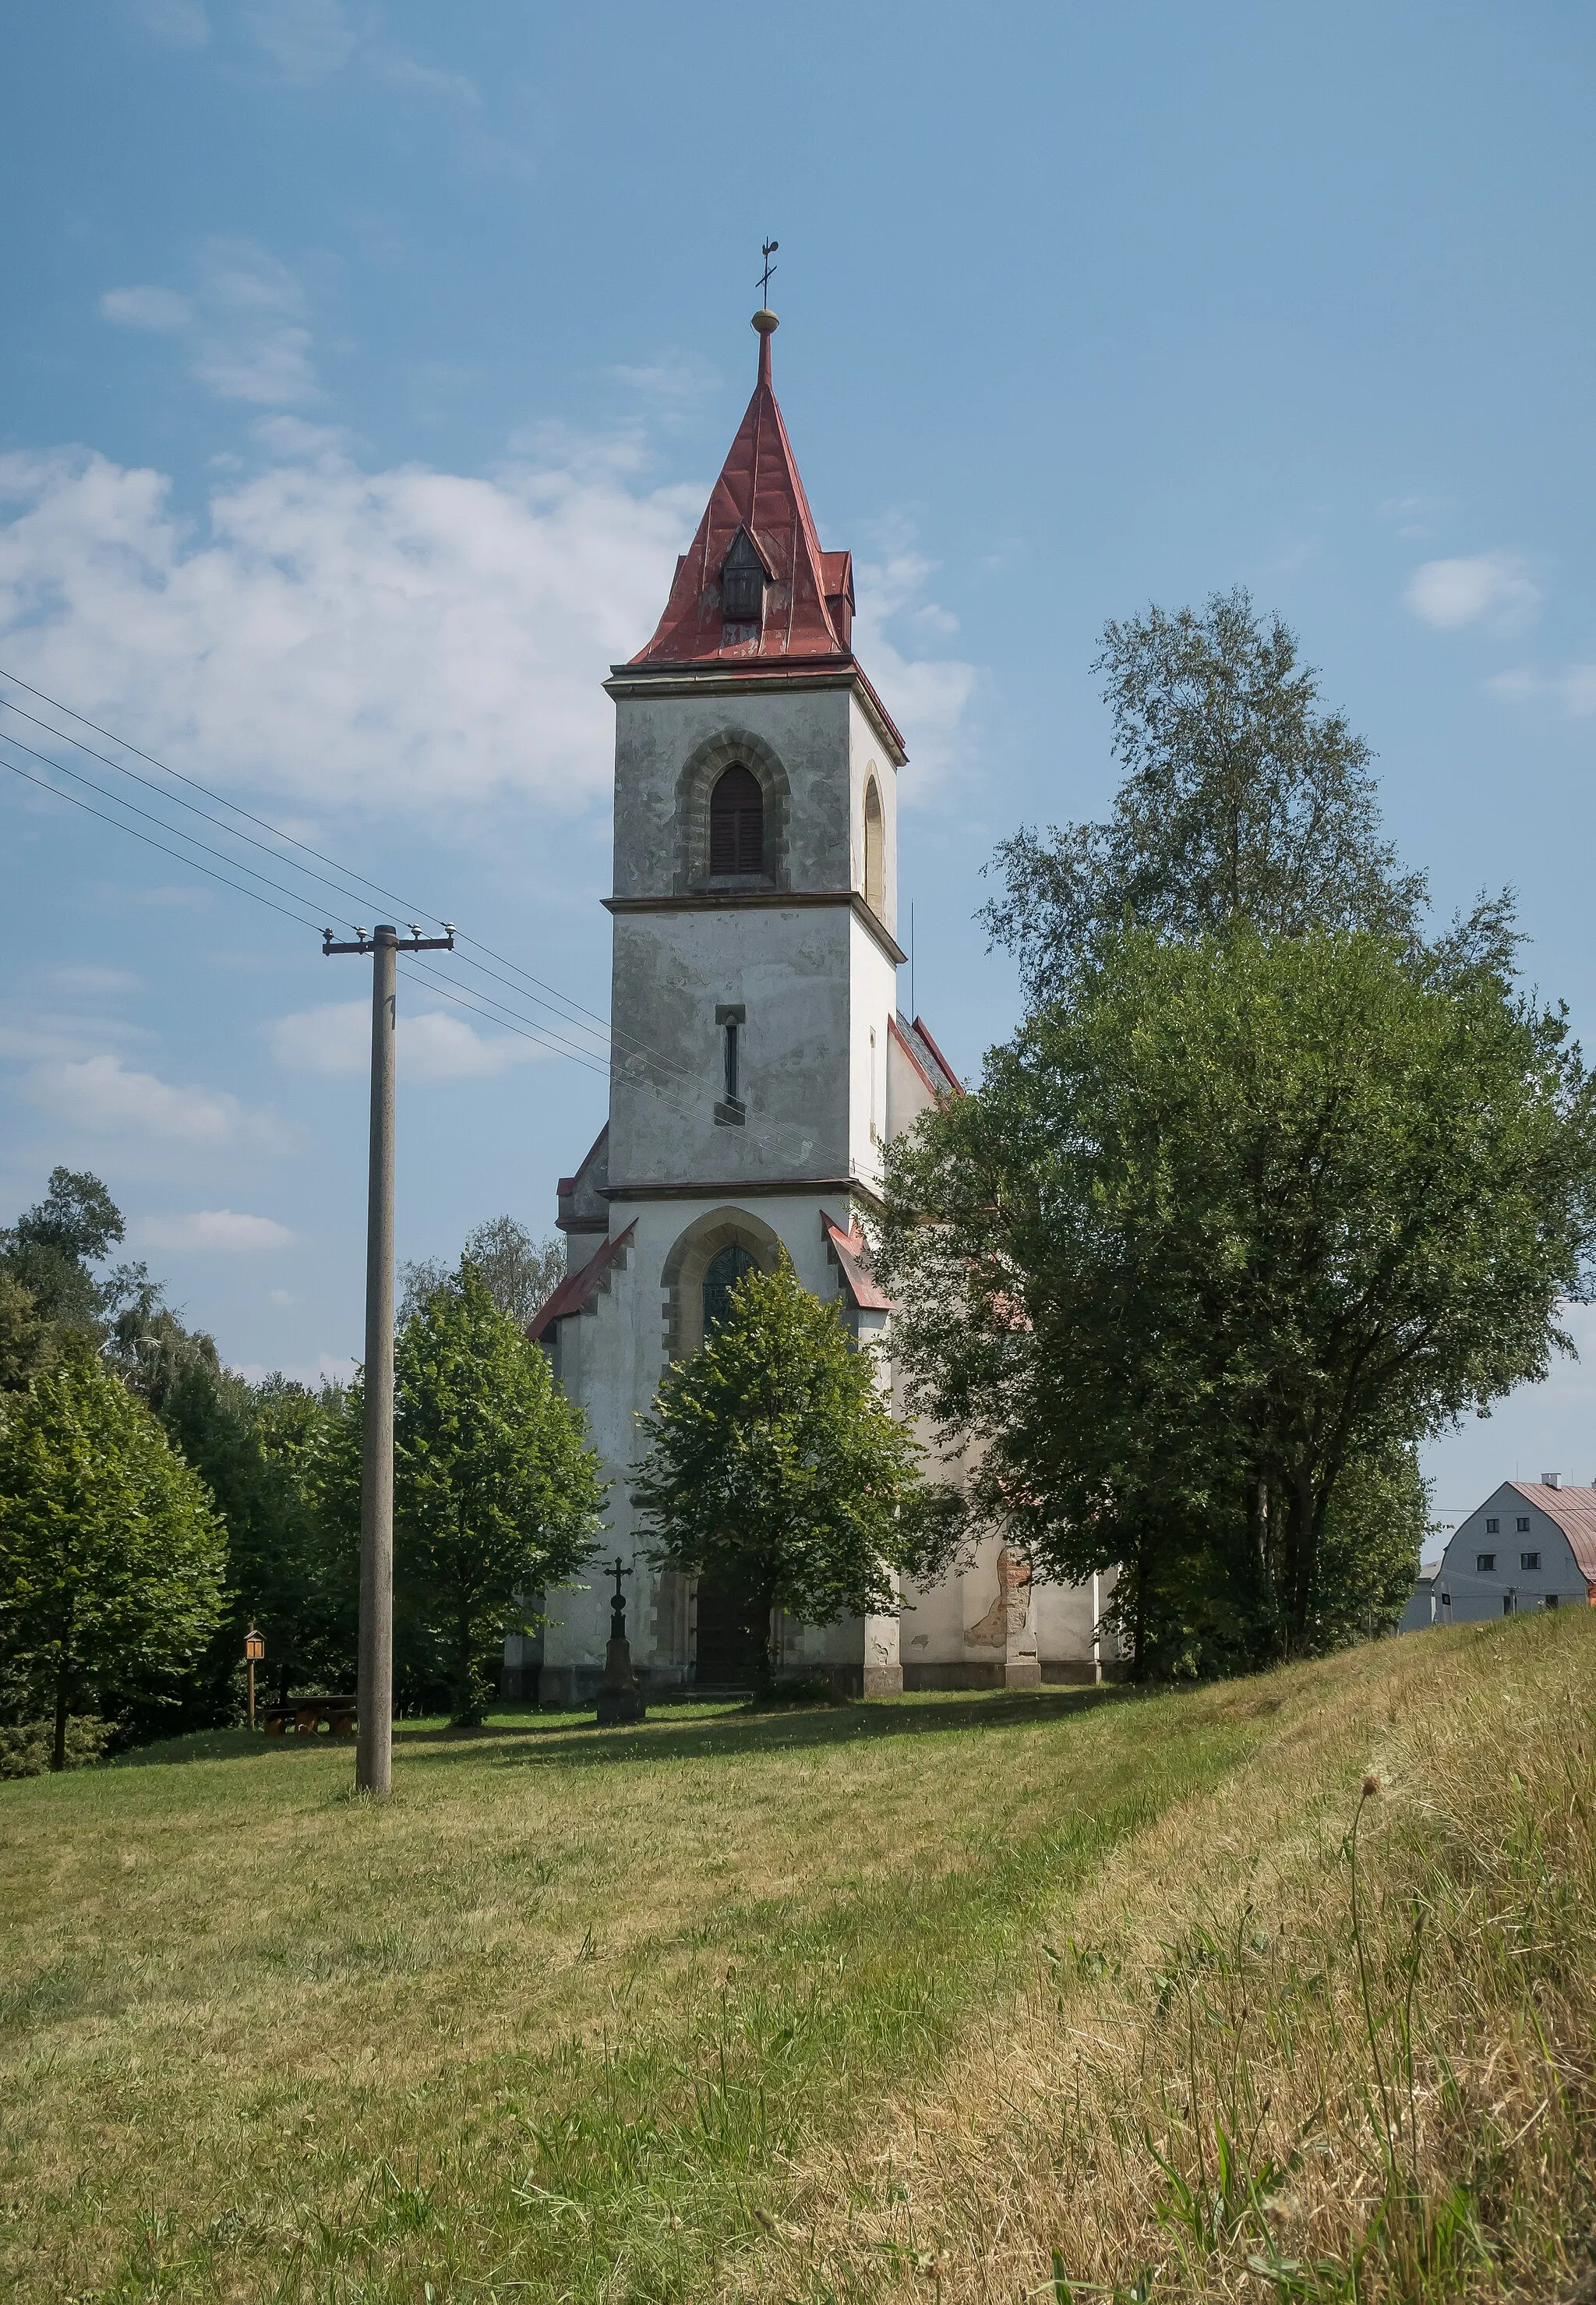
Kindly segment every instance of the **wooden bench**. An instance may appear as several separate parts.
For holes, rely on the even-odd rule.
[[[352,1696],[301,1697],[267,1704],[260,1707],[267,1738],[284,1738],[291,1725],[296,1737],[315,1736],[325,1719],[333,1738],[347,1739],[354,1737],[356,1725],[356,1698]]]

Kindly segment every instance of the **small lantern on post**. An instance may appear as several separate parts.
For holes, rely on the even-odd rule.
[[[245,1635],[244,1654],[248,1665],[249,1699],[249,1725],[252,1731],[255,1726],[256,1709],[255,1692],[255,1670],[257,1663],[265,1657],[265,1646],[263,1637],[251,1624]]]

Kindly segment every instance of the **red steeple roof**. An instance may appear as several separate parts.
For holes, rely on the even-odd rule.
[[[770,340],[776,316],[761,310],[753,320],[760,337],[757,386],[688,553],[679,560],[669,600],[653,639],[631,662],[633,666],[711,665],[723,668],[781,660],[850,666],[853,586],[850,553],[822,551],[771,380]],[[721,571],[741,532],[751,541],[764,568],[763,620],[731,621],[722,597]]]

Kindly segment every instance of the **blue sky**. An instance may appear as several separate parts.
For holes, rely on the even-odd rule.
[[[1114,783],[1091,659],[1105,617],[1241,583],[1296,625],[1327,691],[1376,747],[1389,829],[1447,914],[1486,884],[1521,891],[1532,979],[1596,1030],[1589,896],[1596,694],[1591,242],[1596,23],[1576,6],[1418,4],[811,8],[363,4],[349,0],[87,0],[7,13],[0,89],[8,291],[0,307],[0,665],[483,940],[592,1010],[607,1007],[607,663],[641,645],[751,385],[759,240],[778,235],[777,381],[825,542],[856,554],[863,659],[905,731],[903,902],[915,904],[918,1006],[963,1068],[1014,1022],[1013,975],[974,926],[982,860],[1015,823],[1099,813]],[[133,1242],[236,1365],[310,1372],[358,1349],[363,1243],[362,962],[323,960],[310,933],[6,777],[0,1212],[33,1199],[55,1160],[98,1169],[129,1214]],[[601,1078],[408,985],[399,1221],[402,1254],[454,1254],[471,1223],[508,1208],[538,1230],[603,1115]],[[1502,1475],[1596,1471],[1595,1385],[1582,1363],[1431,1450],[1440,1508],[1464,1510]]]

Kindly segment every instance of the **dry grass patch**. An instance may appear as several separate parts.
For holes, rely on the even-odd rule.
[[[888,2092],[795,2172],[781,2234],[739,2266],[738,2293],[767,2301],[936,2297],[940,2305],[1014,2299],[1409,2301],[1584,2298],[1596,2293],[1596,1623],[1583,1612],[1429,1635],[1193,1697],[1181,1717],[1191,1731],[1244,1722],[1264,1731],[1247,1765],[1118,1844],[1088,1885],[1036,1922],[1023,1984],[978,2013],[935,2081]]]

